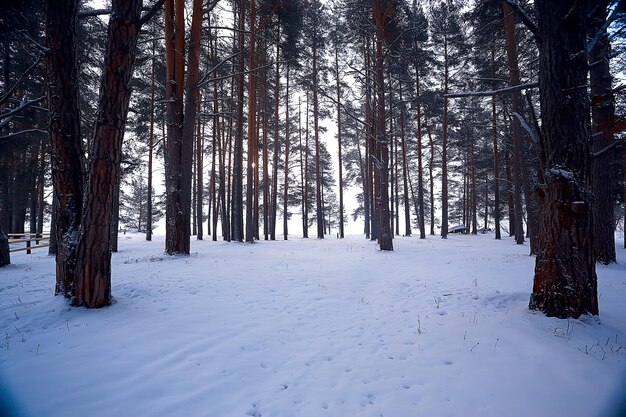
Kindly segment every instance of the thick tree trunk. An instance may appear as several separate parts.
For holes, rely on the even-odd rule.
[[[614,139],[613,127],[615,120],[615,100],[612,90],[612,79],[609,63],[610,52],[611,48],[607,31],[603,25],[607,19],[609,0],[601,0],[594,2],[589,1],[588,5],[591,13],[589,23],[588,38],[593,39],[602,30],[589,56],[592,112],[593,151],[598,151],[610,145]],[[594,247],[596,259],[603,264],[616,263],[614,210],[615,200],[615,172],[613,165],[616,159],[614,151],[610,151],[592,159],[593,218],[594,232]]]
[[[78,90],[78,82],[76,52],[76,30],[79,2],[75,0],[56,1],[46,0],[45,5],[47,46],[50,50],[46,55],[50,117],[50,141],[52,148],[52,176],[56,202],[56,238],[58,249],[56,255],[56,277],[55,294],[63,294],[68,298],[72,296],[75,282],[76,248],[82,215],[83,191],[82,151]]]
[[[108,305],[111,300],[111,229],[113,202],[115,192],[119,183],[122,145],[130,97],[130,84],[134,61],[136,45],[140,27],[141,0],[113,0],[108,29],[108,43],[106,51],[100,98],[96,119],[94,137],[90,151],[89,174],[85,204],[78,249],[74,301],[74,305],[96,308]]]
[[[543,311],[547,315],[561,318],[572,317],[576,318],[583,314],[598,314],[597,283],[593,245],[590,181],[591,177],[590,144],[591,136],[588,94],[587,90],[586,17],[586,2],[575,0],[535,0],[538,18],[540,42],[539,71],[542,120],[542,151],[546,162],[544,176],[545,183],[539,193],[542,206],[541,236],[543,240],[536,261],[533,290],[530,301],[530,308]]]
[[[385,9],[389,4],[384,5],[382,0],[374,0],[374,18],[376,30],[375,53],[376,62],[375,67],[377,104],[376,119],[376,139],[377,157],[375,173],[377,189],[376,192],[376,206],[378,213],[379,220],[378,224],[379,228],[378,239],[380,250],[384,250],[389,251],[393,250],[393,235],[390,222],[389,195],[389,144],[386,132],[385,119],[385,98],[384,94],[383,53],[384,29],[386,19],[389,15],[390,11]]]
[[[165,38],[166,60],[166,95],[167,99],[166,108],[167,132],[165,160],[166,202],[166,227],[165,250],[169,254],[185,253],[186,234],[190,232],[185,230],[185,220],[182,215],[183,210],[182,179],[181,164],[183,114],[184,80],[184,14],[183,3],[179,0],[165,0]]]

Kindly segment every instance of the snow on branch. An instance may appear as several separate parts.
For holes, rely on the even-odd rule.
[[[25,109],[45,99],[47,96],[41,96],[41,97],[28,101],[24,99],[20,103],[17,107],[11,109],[0,115],[0,128],[6,126],[12,119],[14,115],[20,111]]]
[[[518,15],[526,27],[532,34],[536,41],[540,40],[538,33],[538,28],[536,23],[532,20],[530,16],[520,3],[516,0],[505,0],[514,10]]]
[[[539,138],[537,132],[533,129],[530,126],[522,116],[517,112],[513,112],[513,116],[515,116],[518,121],[520,125],[528,134],[531,139],[535,144],[539,143]]]
[[[11,139],[18,136],[25,134],[33,133],[37,133],[45,135],[48,135],[48,132],[40,129],[28,129],[24,130],[9,134],[4,136],[0,136],[0,140],[4,140]]]
[[[533,88],[537,88],[539,86],[538,82],[533,82],[502,88],[503,89],[485,91],[471,92],[465,92],[444,94],[444,98],[451,98],[474,97],[485,97],[501,95],[509,94],[514,92],[521,91]]]

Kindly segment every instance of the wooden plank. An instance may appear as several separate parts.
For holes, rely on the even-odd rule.
[[[46,245],[42,245],[27,247],[14,249],[10,249],[9,252],[15,252],[29,250],[46,247],[50,246],[47,243]]]
[[[9,237],[17,237],[34,236],[32,237],[41,236],[50,236],[50,233],[24,233],[20,234],[10,233],[6,235]]]
[[[48,240],[51,238],[47,237],[42,237],[38,238],[24,239],[13,240],[9,240],[9,244],[21,243],[25,243],[35,241],[44,240]]]

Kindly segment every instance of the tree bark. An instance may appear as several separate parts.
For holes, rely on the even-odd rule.
[[[56,277],[55,294],[64,294],[67,299],[72,296],[75,282],[76,248],[82,215],[83,189],[82,151],[78,90],[78,82],[76,50],[76,31],[79,2],[75,0],[56,1],[48,0],[45,3],[46,25],[46,40],[49,51],[46,55],[50,117],[50,137],[53,187],[56,201],[56,239],[58,249],[56,255]]]
[[[539,72],[542,120],[542,140],[541,147],[546,163],[543,175],[545,183],[539,193],[542,209],[541,236],[543,240],[536,258],[534,282],[529,308],[543,311],[547,316],[578,318],[581,314],[598,314],[597,285],[593,247],[591,200],[589,185],[591,178],[590,146],[591,134],[587,87],[586,18],[586,2],[575,0],[535,0],[540,38],[539,51]]]
[[[101,91],[96,119],[94,137],[90,151],[89,175],[77,257],[74,305],[97,308],[108,305],[111,300],[111,231],[113,200],[119,181],[122,144],[131,91],[130,86],[138,35],[140,28],[141,0],[114,0],[108,27],[108,42],[100,91]]]
[[[493,160],[494,184],[493,182],[494,190],[494,216],[495,238],[500,241],[501,237],[500,216],[501,218],[500,203],[500,190],[499,177],[500,173],[499,162],[498,139],[498,131],[496,105],[496,96],[492,96],[492,126]],[[492,77],[495,78],[495,45],[491,45],[493,46],[491,53]]]
[[[318,38],[318,29],[317,22],[314,26],[314,35],[312,67],[313,71],[313,108],[314,130],[315,152],[316,187],[316,211],[317,239],[324,239],[324,217],[323,210],[322,187],[320,165],[319,132],[318,93],[318,53],[317,36]]]
[[[376,203],[379,219],[379,228],[378,239],[380,250],[393,251],[393,235],[390,222],[389,195],[389,172],[388,168],[389,154],[389,144],[385,127],[385,107],[383,61],[383,47],[385,23],[391,11],[387,9],[392,3],[383,4],[383,0],[374,0],[374,19],[376,30],[375,53],[375,73],[377,102],[376,123],[376,154],[377,158],[375,172],[377,189],[376,194]]]
[[[589,58],[590,68],[591,99],[593,146],[594,151],[601,150],[613,143],[614,139],[613,126],[615,122],[615,98],[612,91],[612,79],[609,63],[611,47],[607,31],[603,25],[607,19],[609,0],[600,0],[595,2],[588,2],[591,15],[589,20],[588,37],[592,40],[601,29],[597,42],[591,50]],[[615,173],[613,166],[615,159],[615,152],[609,151],[592,159],[593,216],[594,234],[594,248],[596,259],[603,264],[608,264],[616,262],[614,209],[615,201]]]
[[[244,84],[245,62],[244,54],[245,44],[244,38],[245,26],[245,0],[240,0],[238,11],[238,34],[237,49],[240,55],[239,57],[238,74],[236,78],[236,87],[237,91],[236,104],[236,119],[232,175],[232,197],[231,209],[232,213],[231,230],[231,238],[235,241],[243,241],[244,237],[243,220],[243,126]]]
[[[343,179],[342,139],[341,108],[341,90],[338,60],[339,41],[335,38],[334,43],[336,84],[337,106],[337,130],[338,152],[339,191],[339,237],[344,239],[344,218]]]
[[[522,204],[522,180],[521,133],[521,128],[519,120],[513,116],[512,125],[513,160],[512,164],[514,185],[514,194],[513,192],[515,214],[514,218],[515,224],[514,231],[516,244],[523,244],[524,240]],[[517,50],[517,41],[515,37],[514,15],[511,6],[505,1],[503,1],[504,23],[504,29],[506,41],[507,61],[509,69],[510,82],[512,86],[520,84]],[[522,114],[521,93],[517,91],[511,93],[512,109],[513,113]]]
[[[246,220],[245,241],[253,244],[255,236],[255,219],[256,215],[254,210],[255,194],[254,179],[255,163],[258,151],[255,116],[256,118],[256,82],[255,61],[256,55],[255,46],[256,40],[255,25],[256,21],[255,12],[256,11],[255,0],[249,0],[249,28],[250,32],[249,43],[249,65],[248,100],[248,142],[246,192]]]
[[[286,122],[285,145],[284,177],[283,212],[283,236],[284,240],[288,240],[288,203],[289,163],[290,140],[289,135],[290,135],[289,122],[290,124],[289,115],[289,67],[287,64],[286,73],[286,110],[285,114]]]

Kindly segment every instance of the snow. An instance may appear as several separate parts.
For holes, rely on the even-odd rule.
[[[497,241],[487,235],[395,239],[395,252],[379,252],[375,244],[360,237],[318,240],[292,237],[290,241],[259,242],[254,245],[193,240],[191,257],[163,256],[163,236],[146,243],[141,235],[124,235],[113,261],[115,305],[99,310],[71,309],[62,298],[53,297],[54,260],[40,251],[13,254],[13,265],[0,269],[0,325],[3,330],[0,358],[0,377],[9,396],[27,416],[65,417],[72,416],[311,416],[596,416],[610,409],[626,395],[626,251],[618,248],[619,264],[598,267],[601,316],[570,320],[548,318],[527,309],[534,264],[527,245],[517,246],[508,239]]]

